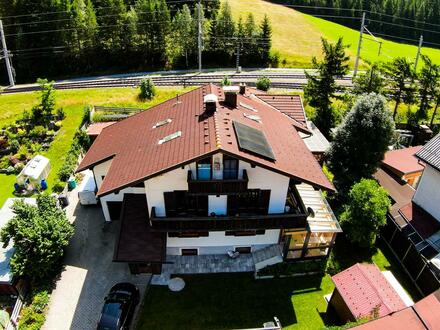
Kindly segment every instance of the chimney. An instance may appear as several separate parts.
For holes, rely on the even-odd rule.
[[[246,85],[245,83],[241,83],[239,87],[240,91],[239,89],[239,93],[242,95],[245,95],[246,91]]]
[[[213,114],[216,110],[216,107],[218,100],[217,96],[214,94],[209,94],[205,95],[203,100],[205,105],[205,112],[209,114]]]
[[[223,90],[225,97],[225,104],[230,107],[232,108],[236,108],[237,106],[237,95],[239,92],[239,87],[237,86],[225,86],[224,85]]]

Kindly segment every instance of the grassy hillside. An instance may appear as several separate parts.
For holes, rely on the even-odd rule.
[[[266,13],[270,17],[273,29],[273,51],[279,53],[281,60],[281,66],[288,67],[309,67],[312,56],[321,56],[321,47],[320,38],[323,37],[333,41],[343,35],[345,43],[349,45],[348,53],[351,58],[351,63],[353,67],[360,32],[335,23],[301,13],[291,8],[261,0],[224,0],[230,3],[234,17],[245,16],[251,11],[259,22]],[[398,56],[407,56],[411,59],[415,58],[417,50],[416,46],[398,43],[377,38],[383,42],[381,55],[378,56],[379,43],[364,39],[361,55],[361,66],[365,66],[365,61],[387,61]],[[431,57],[435,62],[440,63],[440,50],[424,47],[421,52]]]

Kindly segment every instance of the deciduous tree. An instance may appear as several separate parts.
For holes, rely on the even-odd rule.
[[[353,107],[346,116],[344,120],[337,130],[327,155],[328,163],[330,171],[334,174],[334,184],[341,194],[345,195],[353,184],[363,178],[370,178],[375,172],[393,138],[395,125],[387,106],[386,99],[382,96],[373,93],[360,96]]]
[[[387,193],[374,179],[361,179],[359,183],[354,184],[349,193],[348,200],[343,213],[341,214],[340,219],[344,232],[350,241],[362,247],[370,247],[374,246],[379,229],[386,224],[386,215],[391,204]]]
[[[12,208],[15,215],[0,232],[2,242],[6,245],[13,240],[15,250],[10,262],[11,269],[14,274],[20,276],[29,276],[32,280],[37,281],[46,278],[52,274],[59,264],[64,253],[64,249],[68,244],[70,239],[74,232],[73,227],[68,221],[65,212],[56,205],[56,201],[53,197],[46,195],[41,195],[37,197],[37,206],[27,204],[22,201],[15,202]]]

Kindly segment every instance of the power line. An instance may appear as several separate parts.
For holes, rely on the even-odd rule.
[[[48,15],[55,14],[69,13],[72,11],[70,10],[66,10],[62,11],[55,11],[38,13],[26,14],[16,15],[6,16],[0,17],[0,19],[7,19],[25,17],[35,17]],[[193,0],[170,0],[172,1],[167,1],[167,4],[180,3],[193,3]],[[100,10],[109,9],[114,7],[110,6],[106,6],[104,7],[98,7],[94,8],[95,11]],[[217,0],[203,0],[206,2],[214,2]]]
[[[431,33],[440,34],[440,31],[428,30],[416,27],[410,27],[400,24],[393,23],[380,21],[379,20],[369,19],[367,20],[370,22],[374,22],[382,24],[384,24],[401,27],[405,28],[409,29],[407,28],[418,30],[423,32],[427,32]]]

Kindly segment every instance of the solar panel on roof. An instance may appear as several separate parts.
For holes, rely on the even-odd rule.
[[[272,149],[267,140],[263,132],[259,130],[235,121],[233,123],[239,146],[242,149],[256,154],[275,161],[275,157],[273,153]]]

